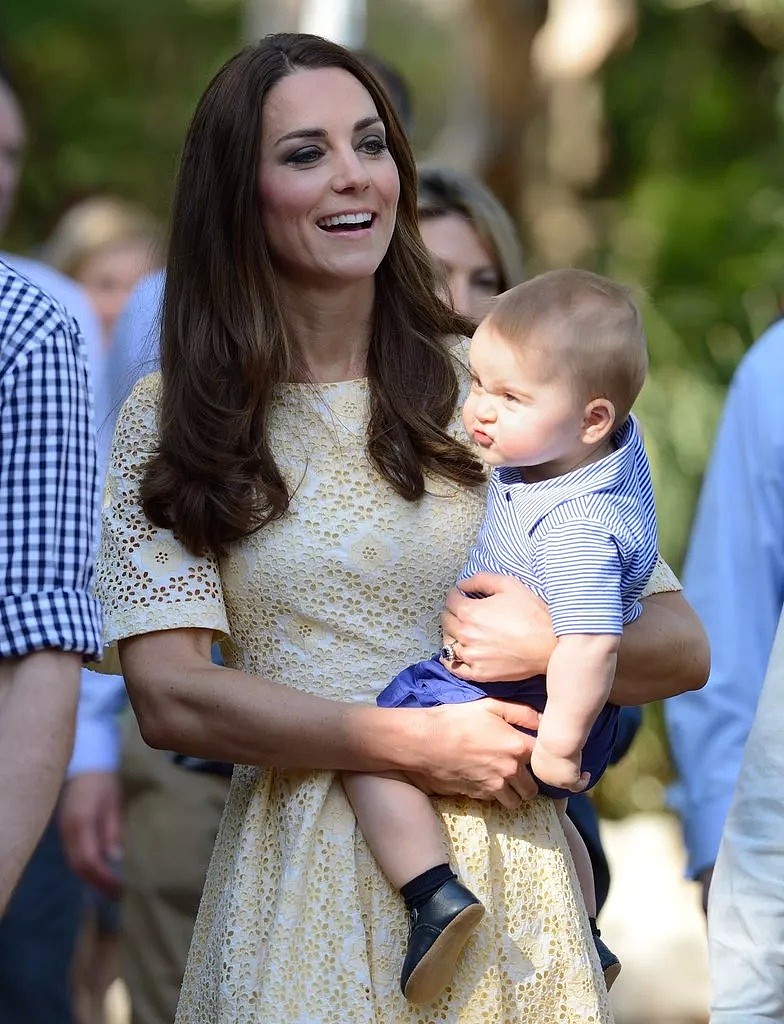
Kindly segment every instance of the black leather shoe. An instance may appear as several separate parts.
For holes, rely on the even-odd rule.
[[[451,980],[457,960],[467,940],[483,916],[486,909],[469,890],[456,880],[448,880],[419,910],[411,910],[408,946],[401,974],[401,990],[408,1001],[415,1004],[429,1003],[437,997]]]
[[[618,958],[601,939],[601,933],[592,920],[591,924],[593,940],[603,972],[606,986],[608,993],[621,970],[621,964]]]

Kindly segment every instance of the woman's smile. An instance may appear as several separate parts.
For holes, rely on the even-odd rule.
[[[259,187],[263,225],[269,248],[279,272],[296,283],[354,282],[371,279],[386,254],[394,228],[400,186],[397,167],[387,147],[386,129],[368,91],[349,73],[335,67],[294,72],[278,82],[270,91],[263,112]]]

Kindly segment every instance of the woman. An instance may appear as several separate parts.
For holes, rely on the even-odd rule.
[[[123,667],[143,733],[150,744],[237,763],[205,890],[178,1010],[179,1024],[411,1021],[518,1021],[608,1019],[607,1005],[554,812],[545,800],[519,807],[534,791],[525,765],[531,741],[508,723],[532,723],[532,713],[488,699],[484,709],[387,710],[374,707],[375,694],[392,669],[438,647],[438,609],[483,514],[481,475],[471,453],[454,440],[462,374],[447,341],[470,326],[434,295],[430,265],[417,233],[416,172],[401,126],[375,80],[349,52],[315,37],[280,34],[242,52],[219,71],[197,108],[186,142],[175,196],[163,320],[162,373],[137,385],[118,421],[97,577],[107,616],[107,641],[119,640]],[[405,915],[360,838],[335,770],[406,770],[432,791],[453,795],[439,803],[457,864],[494,911],[469,948],[459,979],[434,1007],[410,1009],[398,989],[397,969],[405,942]],[[618,700],[701,685],[705,666],[670,658],[671,646],[701,642],[682,599],[665,598],[625,636]],[[542,672],[553,642],[545,613],[529,610],[520,587],[513,656],[501,668]],[[225,636],[226,668],[210,663],[212,634]],[[674,637],[661,634],[680,615]]]
[[[422,238],[454,307],[476,322],[484,318],[493,297],[524,280],[523,259],[515,228],[509,216],[497,199],[479,182],[455,170],[433,166],[420,169],[418,178],[420,227]]]

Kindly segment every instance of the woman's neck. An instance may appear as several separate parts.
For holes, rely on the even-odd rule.
[[[333,287],[321,289],[299,285],[279,279],[279,290],[286,327],[302,358],[306,378],[321,384],[365,377],[367,370],[367,357],[371,333],[375,282],[371,279],[337,289]]]

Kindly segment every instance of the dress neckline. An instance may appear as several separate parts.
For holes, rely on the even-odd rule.
[[[345,380],[330,382],[279,382],[275,387],[294,390],[309,389],[319,391],[329,389],[336,389],[353,385],[367,385],[369,378],[365,377],[353,378]]]

